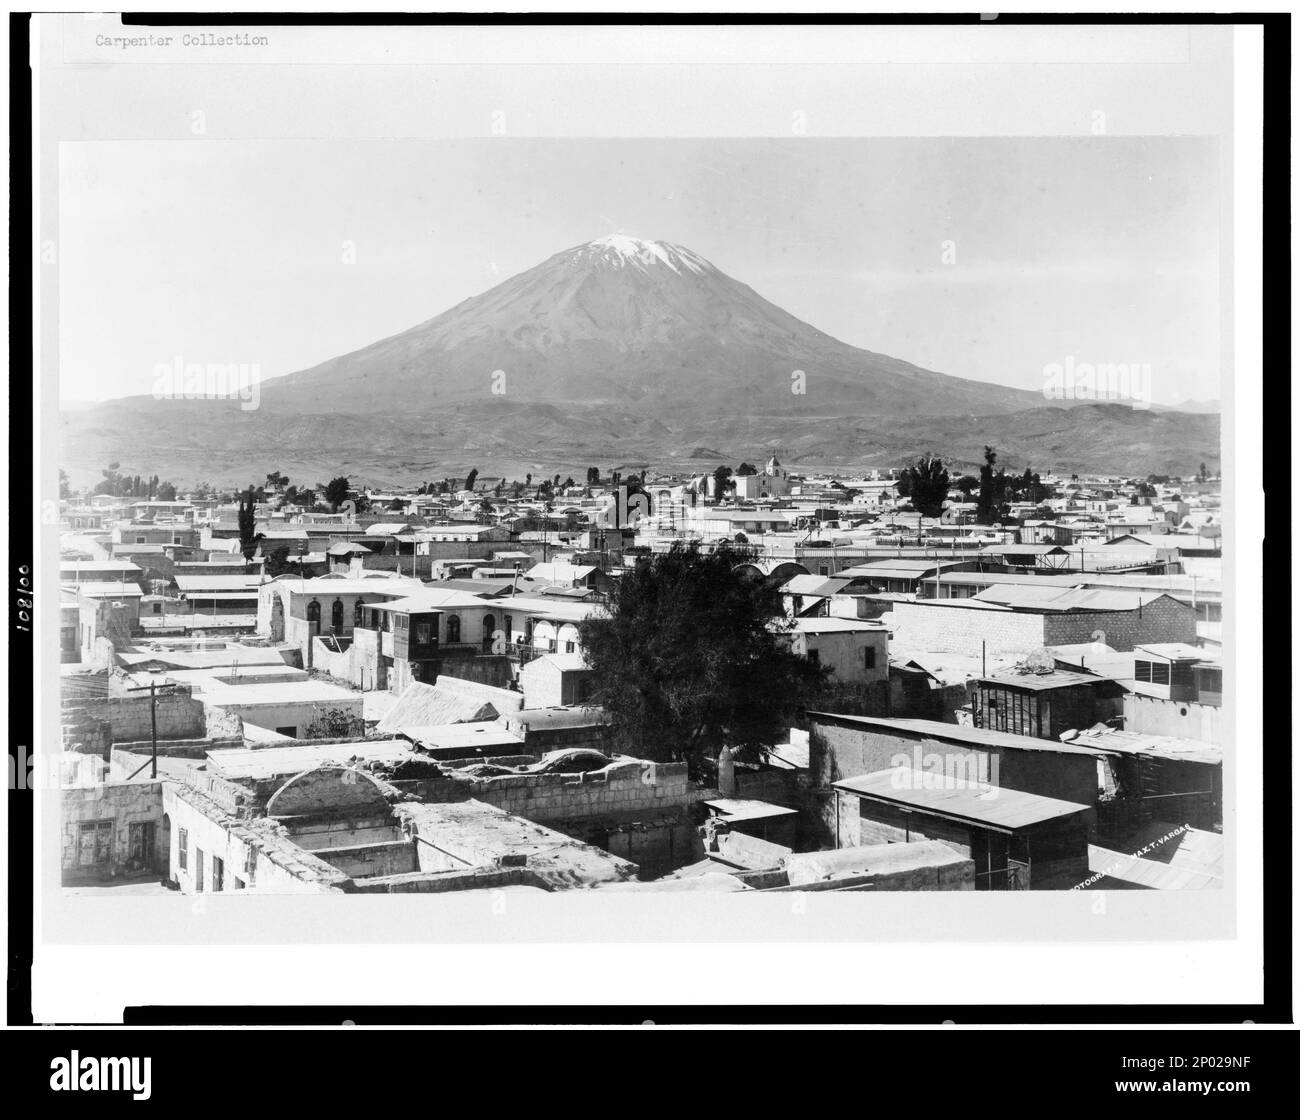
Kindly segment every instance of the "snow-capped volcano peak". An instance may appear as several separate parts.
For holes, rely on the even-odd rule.
[[[689,250],[661,241],[645,240],[620,233],[606,236],[592,241],[574,251],[575,258],[593,260],[615,267],[634,267],[642,269],[661,263],[676,272],[686,271],[701,274],[712,269],[710,263]]]

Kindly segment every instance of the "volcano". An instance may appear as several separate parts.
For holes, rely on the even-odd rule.
[[[740,461],[776,451],[797,469],[857,469],[888,466],[933,449],[957,465],[980,463],[983,443],[992,443],[1006,467],[1135,473],[1187,471],[1219,459],[1218,417],[1083,403],[1047,406],[1041,394],[946,375],[844,343],[785,311],[682,245],[616,235],[576,245],[408,330],[301,371],[262,382],[259,408],[248,412],[229,401],[128,398],[63,413],[63,464],[78,485],[96,481],[109,461],[177,482],[237,485],[275,468],[314,481],[342,473],[375,485],[400,485],[479,467],[515,477],[561,469],[578,477],[587,466],[643,459],[663,469],[698,468],[702,459]]]
[[[571,248],[407,331],[300,372],[263,383],[263,404],[274,408],[282,398],[300,408],[304,390],[326,393],[370,413],[502,395],[521,401],[628,407],[667,422],[703,413],[749,411],[827,415],[878,413],[921,415],[1004,412],[1042,405],[1041,395],[938,374],[891,357],[847,345],[791,315],[686,247],[616,235]]]

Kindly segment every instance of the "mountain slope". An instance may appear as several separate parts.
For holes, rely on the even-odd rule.
[[[386,485],[461,473],[473,466],[507,475],[574,473],[634,458],[668,469],[696,464],[701,450],[738,462],[775,449],[804,469],[887,466],[927,450],[975,462],[985,442],[998,446],[1001,462],[1084,472],[1185,473],[1218,460],[1218,416],[1079,404],[1047,407],[1040,394],[955,378],[840,342],[784,311],[684,247],[617,236],[569,249],[405,332],[314,367],[262,383],[259,408],[246,412],[230,401],[129,398],[63,413],[63,463],[77,485],[95,481],[107,462],[184,483],[240,484],[276,468],[311,482],[340,473]]]
[[[565,251],[420,325],[360,350],[263,384],[263,403],[274,409],[290,399],[299,408],[303,389],[327,395],[342,394],[360,410],[375,412],[492,395],[495,371],[503,371],[505,395],[532,401],[567,401],[647,408],[663,418],[744,404],[752,411],[827,415],[879,411],[900,415],[1011,411],[1042,403],[1036,394],[938,374],[894,358],[849,346],[790,315],[686,248],[618,236],[606,238]],[[792,392],[796,371],[802,371],[802,393]]]

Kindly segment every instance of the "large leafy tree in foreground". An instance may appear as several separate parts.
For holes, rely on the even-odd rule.
[[[784,739],[791,719],[823,690],[825,671],[789,650],[776,589],[741,573],[736,566],[753,557],[746,550],[726,545],[711,552],[680,543],[638,565],[621,578],[608,604],[608,615],[589,619],[580,625],[583,649],[596,678],[593,700],[606,708],[617,751],[655,761],[687,761],[694,774],[726,744],[743,758]]]

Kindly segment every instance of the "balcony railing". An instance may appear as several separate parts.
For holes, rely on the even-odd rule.
[[[531,646],[520,643],[513,645],[510,650],[510,656],[516,658],[521,666],[545,654],[558,652],[556,640],[546,639],[534,640]]]

